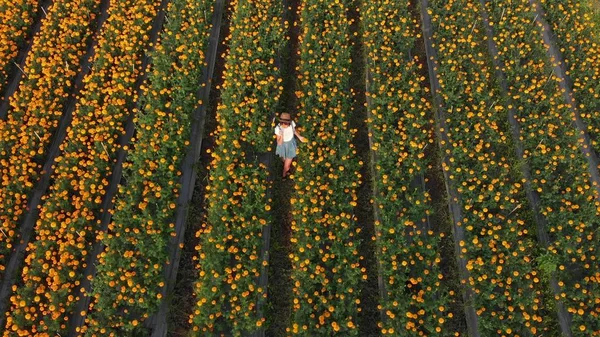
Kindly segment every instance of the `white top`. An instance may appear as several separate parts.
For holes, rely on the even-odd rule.
[[[287,142],[292,140],[294,136],[294,129],[296,125],[292,120],[291,125],[285,128],[281,128],[279,124],[275,127],[274,133],[279,136],[280,130],[283,130],[283,142]]]

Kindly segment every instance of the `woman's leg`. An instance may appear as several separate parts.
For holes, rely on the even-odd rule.
[[[283,173],[283,177],[285,177],[288,172],[289,172],[293,158],[285,158],[284,162]]]

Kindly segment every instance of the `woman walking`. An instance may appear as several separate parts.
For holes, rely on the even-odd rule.
[[[292,121],[289,113],[280,113],[279,123],[275,128],[275,133],[277,136],[277,141],[276,154],[281,157],[284,163],[282,177],[285,178],[291,174],[290,170],[293,159],[296,157],[296,150],[297,148],[294,136],[297,136],[300,141],[304,142],[305,138],[300,135],[297,131],[295,122]]]

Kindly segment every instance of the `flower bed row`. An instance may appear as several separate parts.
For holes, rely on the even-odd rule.
[[[375,168],[373,180],[377,192],[374,196],[378,221],[376,225],[379,267],[384,281],[384,296],[380,300],[382,311],[387,316],[380,325],[383,335],[407,336],[422,335],[432,336],[448,334],[445,327],[454,315],[449,308],[450,298],[443,285],[445,281],[441,272],[439,251],[441,235],[430,230],[426,224],[433,211],[431,196],[422,186],[415,187],[414,183],[429,174],[434,161],[425,153],[427,146],[434,146],[434,123],[431,113],[430,95],[421,71],[422,65],[417,56],[412,56],[411,52],[421,38],[419,24],[411,15],[409,2],[364,2],[361,11],[364,44],[367,54],[367,70],[370,74],[367,86],[368,106],[371,115],[367,121],[371,134]]]
[[[80,0],[76,2],[58,1],[50,8],[39,33],[33,39],[32,48],[24,68],[26,75],[21,82],[19,89],[11,98],[7,121],[0,120],[0,167],[2,179],[0,187],[0,228],[4,234],[0,233],[0,276],[18,236],[16,229],[27,205],[29,196],[40,176],[44,157],[67,101],[69,92],[78,72],[81,59],[86,51],[87,41],[94,30],[97,16],[100,10],[100,0]]]
[[[231,2],[232,16],[230,26],[229,51],[225,58],[225,73],[216,118],[218,125],[214,134],[216,142],[210,167],[210,180],[207,187],[206,218],[201,228],[196,234],[199,238],[197,261],[198,278],[194,290],[196,301],[195,309],[189,320],[193,327],[192,334],[198,336],[238,336],[258,331],[266,320],[257,314],[257,305],[266,295],[266,289],[259,287],[258,282],[263,265],[267,263],[260,255],[263,244],[262,231],[272,220],[273,201],[267,197],[267,191],[270,187],[268,167],[257,160],[256,155],[272,150],[273,132],[271,117],[281,106],[279,100],[282,91],[280,71],[274,64],[285,42],[285,27],[280,23],[284,7],[277,1],[261,1],[240,0]]]
[[[519,114],[518,118],[522,131],[522,142],[526,151],[525,156],[535,174],[532,183],[533,188],[540,194],[540,207],[547,222],[551,244],[537,260],[546,276],[556,273],[560,290],[560,295],[572,317],[573,336],[586,336],[600,331],[598,304],[600,291],[598,277],[600,270],[597,261],[599,254],[599,238],[596,228],[599,214],[585,159],[581,153],[577,129],[573,122],[573,113],[565,103],[558,83],[560,79],[553,74],[552,63],[548,58],[539,26],[529,27],[538,15],[527,0],[508,3],[493,0],[486,7],[495,31],[496,39],[500,51],[499,55],[509,86],[509,92]]]
[[[12,311],[6,330],[28,335],[45,334],[64,334],[67,328],[67,320],[77,300],[81,274],[85,267],[85,258],[96,238],[100,207],[118,146],[118,139],[124,132],[124,123],[136,98],[136,89],[133,84],[143,70],[140,65],[149,38],[148,33],[157,11],[159,1],[119,1],[109,8],[109,17],[102,30],[95,55],[93,72],[84,78],[85,87],[82,91],[73,115],[73,121],[67,132],[67,136],[61,147],[62,153],[56,160],[53,183],[44,199],[35,228],[36,239],[28,245],[24,268],[15,295],[11,297]]]
[[[293,217],[291,241],[292,251],[291,255],[293,291],[293,310],[292,325],[288,330],[289,334],[307,336],[358,336],[357,315],[359,311],[361,280],[366,277],[366,271],[360,267],[358,248],[360,242],[358,235],[360,229],[353,212],[357,202],[356,190],[360,182],[359,170],[361,165],[352,142],[356,130],[350,129],[348,125],[352,111],[352,96],[350,80],[351,53],[349,31],[351,22],[347,17],[349,1],[306,0],[301,2],[299,10],[301,32],[298,92],[300,114],[298,122],[309,142],[301,145],[295,177],[295,193],[291,200]]]
[[[530,207],[527,203],[511,140],[506,110],[487,50],[478,4],[470,0],[451,1],[432,1],[430,10],[434,27],[433,42],[438,52],[437,67],[441,88],[440,93],[445,111],[444,122],[446,129],[441,131],[448,136],[448,143],[442,143],[442,153],[450,157],[443,169],[447,171],[449,179],[456,187],[463,218],[459,225],[465,229],[465,240],[458,242],[460,254],[467,259],[466,267],[470,274],[467,286],[473,290],[472,304],[478,316],[478,333],[482,336],[545,333],[553,322],[553,316],[547,307],[535,305],[544,300],[544,288],[541,283],[541,275],[531,254],[535,249],[535,238],[530,221],[532,217]]]
[[[84,329],[87,336],[119,336],[131,334],[140,334],[141,321],[156,311],[161,300],[160,291],[165,284],[163,267],[168,258],[168,245],[170,236],[174,234],[174,221],[177,199],[181,190],[180,169],[189,142],[193,113],[203,103],[198,100],[197,95],[204,69],[205,55],[210,31],[211,17],[214,1],[208,0],[174,0],[169,4],[168,19],[156,48],[152,53],[152,68],[140,98],[139,106],[143,112],[138,114],[136,125],[136,138],[129,153],[123,176],[124,184],[119,187],[119,196],[108,232],[100,237],[105,248],[98,261],[97,274],[91,285],[95,302]]]
[[[31,27],[35,18],[41,10],[39,6],[39,1],[35,0],[21,0],[17,1],[5,1],[0,4],[0,94],[4,92],[13,62],[15,61],[19,51],[23,46],[29,37]]]
[[[572,89],[581,116],[587,125],[588,131],[592,137],[593,147],[596,153],[600,153],[600,89],[599,85],[600,79],[600,54],[598,50],[600,43],[600,36],[598,32],[600,22],[595,21],[592,5],[586,2],[567,0],[558,1],[539,1],[546,14],[546,17],[550,24],[565,62],[565,66],[572,81]]]

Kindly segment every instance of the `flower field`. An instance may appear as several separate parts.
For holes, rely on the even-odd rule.
[[[119,145],[117,139],[122,132],[123,125],[136,90],[132,85],[142,69],[134,67],[142,62],[138,61],[144,51],[143,42],[149,38],[143,31],[148,30],[156,11],[157,2],[138,3],[134,6],[124,2],[121,6],[111,8],[111,15],[103,30],[98,43],[100,51],[94,61],[96,70],[83,80],[88,85],[81,95],[73,115],[73,120],[61,149],[63,153],[57,158],[53,176],[54,183],[44,198],[35,229],[37,236],[28,246],[19,286],[11,300],[13,309],[6,330],[32,334],[48,332],[57,333],[66,330],[66,320],[77,298],[76,287],[80,284],[81,269],[85,267],[85,259],[95,238],[99,209],[114,155]],[[118,33],[120,28],[133,21],[139,29],[130,31],[127,35]],[[124,44],[127,52],[115,47]]]
[[[37,6],[39,1],[29,0],[23,1],[3,1],[0,5],[0,34],[2,38],[0,41],[0,93],[4,93],[10,74],[11,69],[20,49],[31,35],[30,29],[36,16],[41,12],[41,8]]]
[[[558,80],[553,75],[539,31],[518,29],[523,25],[505,22],[531,22],[536,16],[526,1],[513,3],[502,18],[500,6],[490,12],[498,33],[498,43],[500,47],[518,44],[523,47],[519,52],[527,62],[527,67],[516,67],[501,50],[499,58],[504,61],[506,77],[509,83],[509,94],[520,112],[518,119],[523,128],[523,132],[529,132],[530,137],[523,137],[523,143],[532,169],[536,173],[532,184],[540,195],[542,215],[546,218],[551,243],[538,259],[543,272],[556,272],[561,292],[555,296],[563,297],[571,317],[574,334],[583,336],[599,331],[598,320],[589,320],[589,316],[598,315],[597,287],[598,265],[587,261],[597,259],[598,234],[584,229],[598,220],[598,206],[586,164],[579,147],[583,145],[578,141],[577,130],[573,122],[572,112],[564,102],[558,86]],[[560,158],[572,158],[567,161]],[[516,36],[523,36],[520,41]]]
[[[539,279],[539,272],[531,262],[529,254],[534,248],[534,241],[526,225],[530,217],[522,182],[515,170],[516,166],[508,134],[508,121],[498,84],[491,67],[491,60],[486,54],[485,45],[472,43],[483,39],[483,28],[478,18],[479,12],[478,3],[471,1],[458,1],[450,3],[432,2],[433,21],[444,27],[433,34],[438,51],[438,71],[441,82],[441,95],[446,114],[443,128],[449,140],[441,146],[449,158],[446,170],[456,187],[463,218],[458,220],[465,229],[465,238],[458,243],[461,252],[466,260],[466,268],[469,272],[468,284],[473,290],[473,305],[478,317],[478,332],[481,336],[510,334],[512,330],[536,334],[549,325],[543,319],[551,319],[543,307],[537,308],[526,304],[541,301],[543,295]],[[457,18],[450,22],[450,11]],[[457,29],[467,26],[473,29]]]
[[[593,147],[596,152],[600,151],[600,146],[597,141],[600,133],[600,121],[598,117],[600,102],[597,83],[598,76],[600,76],[600,64],[598,59],[600,56],[597,52],[597,47],[600,42],[600,36],[598,32],[598,22],[594,20],[593,5],[584,2],[566,1],[557,1],[549,2],[539,2],[538,7],[544,10],[548,21],[552,24],[551,28],[556,36],[556,41],[561,52],[567,70],[571,80],[571,88],[582,118],[588,126],[588,131],[591,135],[594,142]]]
[[[24,68],[26,76],[21,82],[18,90],[11,98],[6,120],[0,120],[2,150],[0,160],[2,164],[2,181],[0,197],[3,206],[0,211],[1,228],[6,235],[0,239],[0,270],[4,270],[8,258],[7,253],[14,245],[14,240],[17,236],[18,222],[26,208],[29,194],[39,178],[45,157],[45,149],[49,146],[68,99],[70,90],[78,71],[78,67],[86,48],[86,40],[94,29],[95,21],[91,19],[99,15],[100,1],[96,0],[75,2],[78,11],[73,11],[67,2],[57,2],[48,10],[48,14],[43,21],[40,34],[36,35],[32,43],[32,50]],[[80,21],[81,16],[91,20]]]
[[[357,131],[347,127],[352,112],[349,76],[351,64],[349,42],[349,19],[345,16],[350,1],[331,2],[316,0],[301,1],[299,10],[303,32],[300,37],[299,92],[298,96],[302,113],[298,120],[310,142],[300,149],[299,162],[296,177],[295,194],[292,198],[292,253],[293,311],[292,325],[289,331],[292,335],[311,336],[315,335],[342,336],[359,336],[356,318],[358,312],[360,282],[366,275],[359,265],[357,233],[361,230],[352,212],[357,200],[356,191],[361,179],[357,171],[361,164],[351,143],[353,134]]]
[[[259,160],[260,153],[272,150],[273,138],[272,111],[280,110],[281,74],[275,63],[285,40],[284,29],[281,22],[283,7],[274,1],[258,1],[238,0],[230,3],[232,13],[229,51],[225,58],[225,70],[221,93],[221,101],[217,108],[218,123],[215,133],[216,142],[210,166],[211,175],[207,190],[207,203],[206,217],[196,235],[200,240],[196,247],[197,279],[194,289],[196,304],[190,318],[193,334],[198,336],[231,335],[239,336],[260,330],[266,319],[258,315],[258,306],[266,297],[266,289],[258,284],[262,267],[269,262],[264,261],[260,253],[264,242],[262,236],[263,228],[272,222],[273,201],[268,196],[267,191],[270,187],[268,167]]]
[[[423,66],[416,55],[410,55],[422,36],[417,20],[411,17],[411,2],[399,3],[389,2],[382,4],[370,2],[364,4],[361,20],[364,27],[365,46],[368,51],[367,65],[370,76],[367,83],[368,107],[370,111],[367,122],[371,129],[374,173],[375,195],[376,228],[379,269],[385,283],[385,290],[381,305],[385,317],[380,327],[383,335],[395,335],[401,331],[420,333],[431,336],[445,333],[445,324],[454,314],[448,310],[449,294],[443,291],[444,277],[440,269],[441,258],[438,249],[442,233],[434,233],[428,221],[434,211],[430,192],[423,188],[425,173],[432,170],[433,161],[425,152],[428,146],[434,147],[434,122],[431,115],[425,112],[431,110],[431,97],[422,72]],[[406,297],[405,293],[408,282],[410,297]]]
[[[0,173],[0,335],[5,336],[412,336],[570,336],[600,336],[600,191],[597,160],[600,153],[600,19],[597,2],[582,0],[374,0],[155,0],[133,1],[83,0],[0,1]],[[280,113],[289,112],[308,143],[299,143],[292,176],[283,179],[273,131]],[[281,318],[277,334],[268,327]]]
[[[190,139],[190,120],[193,112],[201,103],[196,97],[204,63],[210,22],[203,14],[212,9],[212,4],[201,1],[182,0],[170,2],[168,12],[180,13],[170,18],[153,53],[154,64],[143,89],[137,109],[136,122],[137,134],[131,145],[140,150],[128,156],[123,176],[127,183],[120,186],[119,197],[107,233],[100,234],[100,242],[106,247],[98,260],[97,277],[93,279],[91,287],[95,302],[83,329],[87,336],[117,336],[139,330],[138,322],[146,318],[143,313],[156,311],[161,299],[160,290],[166,282],[162,273],[167,257],[169,237],[175,234],[173,221],[177,199],[181,187],[179,181],[182,156],[173,156],[169,154],[183,152]],[[124,288],[128,296],[122,296]],[[185,45],[180,45],[180,41],[186,41]],[[161,130],[159,135],[156,128]]]

